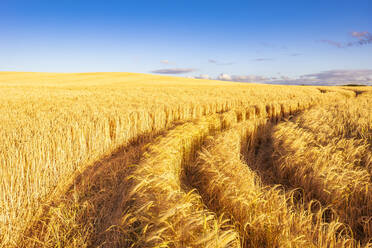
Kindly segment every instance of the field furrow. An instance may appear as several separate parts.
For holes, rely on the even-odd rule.
[[[97,161],[88,167],[82,172],[78,172],[70,179],[71,183],[64,185],[64,189],[48,201],[44,205],[24,234],[18,242],[18,247],[43,247],[68,246],[72,247],[76,246],[83,247],[114,247],[123,246],[126,242],[120,227],[123,205],[126,200],[125,198],[129,195],[130,183],[127,176],[132,174],[134,170],[134,164],[138,163],[149,144],[159,137],[182,124],[182,121],[170,127],[159,132],[141,136],[126,146],[121,147],[111,154]]]
[[[241,122],[230,129],[210,139],[203,147],[197,162],[189,165],[186,172],[188,182],[198,189],[206,205],[220,215],[229,216],[239,231],[242,247],[301,247],[353,247],[357,244],[348,234],[347,228],[335,219],[325,223],[322,218],[324,210],[320,209],[314,214],[304,205],[295,205],[291,199],[295,192],[286,193],[279,186],[266,186],[261,180],[260,175],[251,169],[254,165],[252,161],[244,162],[244,157],[255,156],[257,144],[261,142],[260,137],[272,125],[269,120],[260,118]]]
[[[276,161],[274,164],[278,177],[293,187],[299,187],[303,189],[307,199],[316,199],[320,201],[325,205],[330,205],[343,222],[350,225],[356,237],[361,240],[365,240],[372,235],[371,230],[372,200],[370,191],[371,187],[370,175],[366,169],[358,167],[352,162],[343,159],[347,154],[343,153],[343,150],[338,150],[336,145],[331,143],[325,146],[318,145],[315,139],[309,134],[292,124],[278,126],[274,133],[274,146]]]
[[[128,245],[135,245],[139,247],[162,245],[180,246],[185,245],[197,247],[201,245],[214,247],[218,245],[222,247],[239,246],[239,238],[234,228],[227,224],[228,220],[222,216],[218,216],[204,207],[199,195],[186,185],[181,182],[184,175],[184,166],[191,163],[194,159],[195,155],[206,136],[231,127],[239,122],[264,116],[273,120],[277,120],[283,115],[298,111],[296,108],[288,109],[288,113],[281,113],[282,109],[281,104],[264,106],[260,105],[247,108],[240,108],[224,113],[200,118],[191,123],[187,122],[170,129],[156,139],[149,135],[139,138],[133,144],[122,149],[103,160],[98,162],[78,176],[68,192],[61,197],[57,202],[51,203],[43,213],[43,218],[37,217],[37,221],[29,230],[25,238],[19,240],[21,244],[50,247],[60,244],[67,246],[76,242],[87,247],[100,246],[106,247]],[[147,231],[138,235],[138,230]],[[185,238],[185,233],[189,233],[189,238]],[[148,151],[144,153],[145,146]],[[297,108],[302,108],[296,103]]]
[[[272,185],[281,184],[288,190],[299,188],[297,199],[309,205],[313,204],[312,208],[317,209],[313,202],[319,201],[327,210],[324,214],[323,219],[329,221],[336,218],[350,228],[354,238],[358,240],[363,244],[367,244],[371,237],[371,183],[370,165],[371,151],[368,142],[368,122],[364,120],[370,116],[369,109],[363,114],[353,109],[350,102],[342,103],[338,102],[316,107],[290,120],[271,127],[262,133],[262,141],[257,150],[257,154],[248,156],[248,161],[254,161],[253,167],[261,176],[266,183]],[[365,115],[359,119],[355,116],[356,112],[358,116]],[[349,124],[345,123],[347,119],[352,119]],[[354,105],[356,100],[352,100]]]

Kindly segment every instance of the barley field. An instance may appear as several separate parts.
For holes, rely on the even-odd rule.
[[[0,247],[239,247],[372,247],[372,87],[267,85],[181,78],[129,73],[76,73],[72,74],[0,72]]]

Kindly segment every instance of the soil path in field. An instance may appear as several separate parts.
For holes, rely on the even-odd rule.
[[[295,185],[291,184],[290,180],[299,176],[295,174],[288,175],[288,178],[281,176],[280,169],[282,158],[287,156],[289,151],[287,152],[283,150],[279,152],[275,150],[273,143],[275,138],[274,134],[276,123],[272,122],[263,127],[262,127],[265,131],[261,134],[255,147],[253,152],[250,153],[244,158],[246,163],[258,174],[264,186],[272,187],[276,185],[279,185],[287,192],[293,191],[293,203],[303,203],[307,208],[311,203],[311,209],[315,214],[320,208],[324,209],[322,216],[322,220],[325,222],[329,222],[335,219],[335,212],[330,208],[326,208],[332,203],[325,200],[319,195],[311,191],[307,191]],[[366,238],[362,228],[353,228],[353,232],[354,238],[358,241],[365,242]],[[282,120],[282,122],[291,122],[296,120],[297,116],[294,116],[289,119]],[[320,186],[314,180],[314,182],[314,189]],[[320,204],[313,204],[315,200]],[[306,131],[312,131],[311,129]]]
[[[196,121],[194,120],[174,122],[172,126],[158,132],[140,136],[137,139],[126,146],[121,147],[107,156],[95,162],[70,181],[70,186],[66,187],[59,195],[47,203],[41,213],[26,231],[23,238],[19,243],[24,247],[34,247],[77,246],[70,243],[75,242],[80,246],[84,243],[84,247],[126,247],[131,244],[131,240],[126,240],[121,227],[123,214],[127,211],[131,201],[128,197],[133,188],[133,181],[130,177],[135,170],[135,166],[139,164],[144,154],[152,143],[158,138],[166,136],[168,132],[181,125],[189,121]],[[221,115],[225,112],[220,112],[215,114]],[[188,191],[187,186],[183,188]]]
[[[132,186],[128,177],[134,169],[133,165],[138,163],[150,144],[158,137],[162,136],[184,122],[179,122],[167,129],[159,132],[140,136],[128,145],[119,148],[114,152],[91,165],[73,180],[73,184],[69,187],[67,191],[44,208],[42,215],[39,219],[26,233],[22,243],[27,247],[48,247],[59,241],[61,246],[72,245],[63,242],[68,242],[74,239],[80,239],[79,244],[85,243],[87,247],[122,247],[125,241],[119,227],[122,215],[125,209],[126,197]]]
[[[45,207],[42,217],[27,231],[25,238],[27,242],[21,242],[28,247],[48,247],[59,242],[63,247],[73,240],[77,239],[78,245],[83,243],[88,247],[124,247],[131,243],[124,239],[125,235],[121,231],[121,220],[129,201],[128,196],[133,186],[128,176],[132,175],[135,168],[133,165],[138,164],[150,144],[158,137],[165,136],[168,132],[184,122],[180,122],[167,129],[157,133],[140,136],[133,142],[126,146],[121,147],[114,152],[91,165],[73,180],[73,183],[64,194]],[[264,185],[269,186],[280,184],[286,189],[290,190],[294,188],[283,178],[279,178],[274,165],[275,153],[272,143],[272,130],[279,120],[273,119],[265,126],[260,128],[266,131],[259,134],[258,141],[251,155],[245,158],[261,178]],[[186,193],[192,189],[192,185],[185,179],[182,186]],[[288,121],[287,118],[281,121]],[[298,196],[300,201],[302,196]]]
[[[168,132],[184,122],[179,122],[168,128],[159,132],[141,136],[127,146],[121,147],[114,152],[91,165],[75,178],[68,190],[50,204],[46,206],[42,214],[26,233],[21,243],[28,247],[52,247],[57,243],[60,247],[71,246],[72,240],[80,245],[85,243],[85,247],[125,247],[131,242],[123,238],[127,236],[121,231],[121,220],[130,200],[128,196],[132,189],[132,181],[128,178],[136,168],[132,165],[138,164],[151,143],[158,137],[165,136]],[[281,179],[277,180],[273,164],[274,152],[271,142],[271,135],[273,127],[278,121],[277,117],[270,120],[265,128],[271,131],[260,136],[253,156],[245,158],[255,160],[253,168],[261,177],[263,182],[268,185],[272,185],[280,183],[291,188]],[[186,180],[182,186],[185,191],[189,191],[192,187]]]
[[[244,159],[247,165],[258,174],[264,186],[268,186],[273,187],[279,185],[287,192],[291,191],[295,191],[294,198],[293,200],[302,202],[307,205],[314,200],[318,201],[323,207],[328,205],[329,203],[320,201],[321,199],[314,198],[314,195],[310,192],[306,192],[299,188],[291,184],[289,178],[285,178],[280,175],[280,159],[287,154],[279,154],[275,149],[273,144],[275,127],[280,122],[270,122],[265,126],[260,128],[266,130],[258,137],[258,141],[253,151],[248,154]],[[298,115],[304,113],[302,112],[292,116],[279,121],[283,123],[294,121]],[[326,211],[325,212],[324,220],[329,219],[331,214]],[[314,211],[318,210],[319,205],[314,205]],[[292,175],[290,176],[296,177],[296,175]]]
[[[277,123],[272,123],[272,122],[260,128],[266,130],[260,134],[257,138],[258,140],[252,152],[248,153],[248,154],[244,159],[245,161],[250,167],[253,170],[259,175],[261,180],[264,185],[269,186],[274,186],[279,184],[283,186],[287,190],[294,189],[285,178],[281,178],[278,174],[278,167],[277,169],[274,163],[277,158],[274,148],[273,143],[273,135],[274,129]],[[287,119],[280,122],[285,122],[290,121]],[[290,117],[291,119],[294,117]]]

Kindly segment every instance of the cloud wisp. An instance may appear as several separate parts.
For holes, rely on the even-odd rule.
[[[344,46],[341,42],[337,42],[332,40],[320,40],[320,42],[326,43],[332,46],[339,48],[343,48]]]
[[[227,65],[232,65],[235,63],[231,62],[220,62],[216,60],[212,59],[209,59],[208,62],[213,64],[222,66]]]
[[[255,58],[257,59],[253,59],[253,61],[259,62],[270,61],[275,60],[272,58]]]
[[[294,57],[300,56],[304,54],[300,53],[292,53],[290,54],[289,55],[289,56]]]
[[[182,74],[186,73],[195,72],[196,70],[197,69],[189,68],[171,68],[169,69],[160,69],[151,71],[151,73],[164,74]]]
[[[262,76],[252,75],[233,75],[231,76],[227,74],[221,74],[216,78],[219,80],[229,81],[242,82],[265,82],[271,79]]]
[[[372,44],[372,34],[366,31],[362,32],[353,32],[351,33],[352,37],[354,37],[358,39],[358,41],[354,42],[348,43],[348,46],[359,45],[363,45]]]
[[[351,34],[353,37],[362,38],[366,37],[366,36],[370,35],[369,32],[365,31],[361,32],[353,31],[355,32],[351,32]]]
[[[167,60],[161,60],[160,63],[168,65],[171,63]]]
[[[334,46],[338,48],[343,48],[357,46],[362,46],[370,44],[372,44],[372,34],[366,31],[360,32],[354,31],[350,33],[351,37],[358,39],[355,41],[348,42],[344,43],[331,40],[321,40],[321,42],[326,43],[332,46]]]
[[[207,74],[200,74],[200,75],[193,78],[198,79],[212,79],[212,77],[211,77]]]

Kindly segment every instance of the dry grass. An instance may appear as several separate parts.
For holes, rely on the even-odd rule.
[[[360,109],[371,109],[370,92],[368,87],[356,88],[281,86],[246,84],[123,73],[59,74],[43,73],[13,73],[1,72],[0,80],[0,247],[207,247],[318,246],[355,246],[358,238],[365,245],[371,236],[369,223],[370,213],[371,129],[371,114]],[[276,168],[278,180],[283,186],[264,185],[272,174],[258,171],[258,161],[262,161],[264,167]],[[297,168],[311,168],[316,187],[305,178],[300,179]],[[271,126],[315,105],[320,106],[279,125],[274,131]],[[285,190],[301,186],[305,196],[302,200]],[[268,147],[276,149],[269,163],[260,157]],[[333,219],[323,219],[326,211],[331,208],[337,213]],[[313,198],[324,204],[315,211],[310,203]],[[352,191],[346,193],[344,183],[350,183]],[[333,193],[335,199],[324,196],[327,190]],[[201,146],[206,147],[196,161],[197,154]],[[355,234],[350,233],[344,224],[350,225]],[[301,143],[302,151],[292,144]],[[273,147],[265,142],[273,138]],[[322,143],[322,150],[312,146]]]

